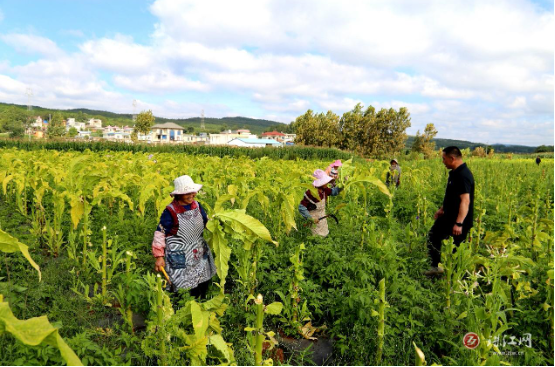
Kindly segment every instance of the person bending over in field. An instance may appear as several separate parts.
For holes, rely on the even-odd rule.
[[[456,146],[451,146],[444,149],[442,155],[443,164],[450,170],[446,189],[443,204],[434,215],[435,222],[430,231],[428,237],[428,250],[431,261],[431,268],[424,274],[428,276],[434,276],[442,274],[444,270],[438,266],[441,258],[441,248],[443,240],[453,237],[456,246],[466,239],[468,233],[473,225],[473,211],[475,183],[472,173],[462,159],[461,151]]]
[[[174,179],[174,191],[170,194],[174,199],[162,213],[159,224],[154,234],[152,245],[152,251],[155,258],[155,271],[166,271],[170,281],[167,288],[175,297],[179,289],[189,289],[190,294],[195,297],[205,298],[210,279],[217,273],[212,253],[207,243],[203,237],[203,232],[208,220],[206,213],[202,207],[195,199],[197,192],[201,189],[202,185],[194,183],[190,176],[185,175]]]
[[[329,234],[329,231],[325,211],[326,205],[326,201],[329,196],[336,196],[344,189],[337,187],[329,188],[328,184],[332,181],[332,177],[328,176],[322,169],[317,169],[312,176],[316,178],[313,182],[314,187],[318,188],[318,192],[319,198],[315,198],[309,189],[305,193],[303,199],[299,205],[298,209],[301,215],[305,218],[312,221],[315,225],[311,229],[313,235],[317,235],[325,237]]]
[[[401,169],[396,159],[391,159],[390,164],[389,172],[387,172],[386,180],[386,184],[388,187],[392,184],[395,184],[396,187],[399,187],[400,183]]]

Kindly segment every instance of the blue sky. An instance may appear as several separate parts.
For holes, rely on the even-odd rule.
[[[0,102],[26,104],[26,90],[33,90],[33,104],[53,108],[91,108],[126,113],[132,112],[132,100],[138,100],[138,110],[151,109],[155,115],[171,118],[199,116],[202,109],[208,117],[243,116],[289,122],[310,109],[319,112],[331,111],[341,114],[352,109],[357,103],[378,108],[408,107],[412,118],[411,134],[422,131],[427,123],[434,123],[441,137],[493,143],[538,145],[553,144],[554,107],[553,71],[555,26],[552,1],[502,0],[372,0],[329,1],[251,0],[222,1],[218,0],[111,0],[52,1],[0,0]]]

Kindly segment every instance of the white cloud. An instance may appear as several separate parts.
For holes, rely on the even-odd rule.
[[[60,49],[59,49],[55,42],[47,38],[34,35],[13,33],[11,34],[1,34],[0,39],[20,52],[33,54],[38,53],[49,58],[53,58],[64,52]]]
[[[127,75],[143,73],[155,65],[156,52],[152,48],[145,46],[133,43],[132,38],[119,35],[112,39],[103,38],[99,40],[89,41],[82,44],[80,48],[87,62],[98,68],[109,71]]]
[[[169,93],[177,91],[193,90],[194,91],[206,91],[210,88],[205,84],[201,82],[189,80],[165,71],[160,71],[155,73],[144,74],[137,77],[120,76],[120,75],[114,77],[114,83],[118,86],[126,89],[130,91],[150,93]]]
[[[67,35],[80,38],[86,37],[85,36],[84,32],[78,29],[68,29],[64,30],[60,30],[60,34]]]
[[[149,10],[159,19],[148,43],[138,43],[129,35],[83,40],[78,52],[67,54],[54,41],[38,36],[15,33],[0,35],[3,41],[21,52],[44,54],[41,59],[22,65],[0,64],[0,72],[25,85],[34,85],[45,102],[84,107],[105,105],[103,109],[128,112],[133,93],[144,97],[144,103],[163,116],[198,115],[203,105],[211,107],[210,116],[253,115],[255,111],[264,117],[289,122],[310,108],[318,112],[332,110],[339,114],[350,110],[359,102],[379,108],[408,107],[412,117],[413,129],[422,129],[429,122],[435,123],[443,137],[495,137],[492,129],[504,126],[497,138],[509,140],[519,135],[520,130],[537,131],[540,139],[552,140],[542,129],[550,130],[541,123],[553,120],[553,50],[555,23],[552,12],[543,11],[526,0],[485,1],[481,0],[425,1],[393,0],[353,0],[346,4],[338,2],[278,0],[197,1],[191,0],[155,0]],[[193,101],[182,103],[175,95],[186,91]],[[81,30],[65,30],[65,34],[81,37]],[[146,99],[160,100],[165,95],[171,95],[172,100],[154,103]],[[234,102],[227,102],[225,95],[234,95]]]
[[[526,97],[520,96],[514,98],[513,102],[508,105],[508,107],[513,109],[524,108],[527,106]]]

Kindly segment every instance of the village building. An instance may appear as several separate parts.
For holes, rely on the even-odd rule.
[[[281,147],[282,144],[272,139],[247,138],[235,138],[228,142],[227,145],[242,147],[253,147],[257,148],[266,147]]]
[[[83,122],[77,122],[76,123],[75,118],[68,118],[65,123],[66,131],[69,131],[72,127],[78,130],[79,131],[84,131],[86,128],[86,124]]]
[[[102,121],[99,119],[90,118],[87,124],[88,129],[89,128],[96,129],[101,129],[102,127]]]
[[[183,135],[184,128],[176,123],[170,122],[165,123],[153,125],[149,134],[138,134],[138,139],[139,141],[155,143],[178,143],[183,142]]]
[[[271,139],[272,139],[281,143],[293,143],[296,136],[296,134],[286,134],[281,132],[275,131],[271,131],[273,132],[266,132],[261,135],[262,138]]]
[[[271,139],[280,142],[282,142],[285,136],[285,134],[277,131],[273,131],[271,132],[266,132],[261,135],[261,138],[266,139]]]
[[[250,133],[250,130],[246,129],[241,129],[234,131],[230,130],[224,131],[218,134],[209,134],[208,144],[213,145],[224,145],[228,144],[231,140],[239,138],[248,139],[254,139],[259,138],[255,135]]]

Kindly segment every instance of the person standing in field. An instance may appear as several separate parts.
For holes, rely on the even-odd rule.
[[[401,171],[401,169],[396,159],[391,159],[390,164],[389,172],[387,172],[386,180],[386,184],[388,187],[392,184],[395,184],[396,187],[399,187],[400,183]]]
[[[189,293],[195,297],[205,298],[210,280],[216,273],[216,268],[211,250],[203,237],[203,232],[208,220],[207,214],[203,208],[195,199],[197,192],[201,189],[202,185],[194,183],[190,176],[185,175],[174,179],[174,191],[170,194],[174,199],[162,213],[159,224],[154,234],[152,245],[152,252],[155,258],[155,271],[166,271],[169,277],[168,289],[175,296],[179,289],[189,289]]]
[[[541,159],[538,155],[535,161],[538,166],[539,166],[540,162],[541,164]]]
[[[333,179],[330,183],[331,188],[336,186],[336,181],[338,178],[339,169],[342,165],[342,164],[341,160],[337,160],[332,163],[326,168],[325,173],[330,176]]]
[[[442,150],[442,155],[443,165],[450,170],[446,189],[444,197],[443,204],[434,215],[435,222],[430,231],[428,237],[428,250],[431,261],[431,268],[424,274],[428,276],[434,276],[442,274],[444,270],[438,266],[441,259],[441,248],[443,240],[453,237],[456,246],[466,239],[468,233],[473,224],[473,211],[475,184],[473,176],[467,165],[463,162],[461,151],[456,146],[450,146]]]
[[[327,198],[330,196],[336,196],[341,192],[343,188],[336,187],[332,188],[327,187],[331,180],[332,182],[332,177],[328,176],[323,170],[317,169],[313,174],[314,179],[313,186],[318,189],[318,198],[315,198],[312,194],[310,190],[306,191],[298,209],[301,215],[305,218],[312,221],[315,225],[311,228],[312,234],[324,237],[326,237],[329,233],[327,218],[322,218],[326,215],[325,211]]]

